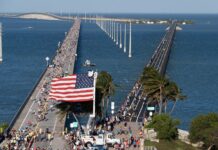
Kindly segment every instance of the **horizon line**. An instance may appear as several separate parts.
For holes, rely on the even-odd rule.
[[[211,14],[218,15],[218,12],[179,12],[175,13],[169,12],[78,12],[80,11],[76,12],[66,12],[68,11],[63,12],[59,11],[60,12],[54,11],[31,11],[33,12],[27,11],[23,11],[5,12],[7,11],[1,12],[0,10],[0,14],[5,14],[5,13],[9,14],[18,13],[46,13],[63,14],[70,14],[68,13],[73,14],[159,14],[172,15],[187,14],[191,15],[200,14],[204,15],[205,14]]]

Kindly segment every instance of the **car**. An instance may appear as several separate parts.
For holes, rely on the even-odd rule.
[[[107,150],[107,147],[98,145],[90,147],[89,146],[88,150]]]
[[[81,140],[82,138],[82,142],[83,140],[87,148],[88,147],[92,147],[94,145],[109,145],[114,146],[114,144],[118,144],[122,143],[120,141],[120,139],[116,139],[112,133],[108,132],[109,133],[100,134],[95,136],[93,135],[89,136],[91,135],[82,135]]]

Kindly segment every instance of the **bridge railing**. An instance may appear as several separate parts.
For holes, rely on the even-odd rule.
[[[18,110],[10,123],[8,127],[5,131],[4,133],[7,135],[10,131],[14,125],[16,121],[20,115],[22,111],[28,102],[33,93],[37,87],[39,83],[45,74],[47,70],[48,67],[46,67],[42,73],[39,78],[34,85],[32,89],[29,93],[25,99],[25,100]]]
[[[157,48],[156,48],[154,53],[146,66],[148,67],[151,66],[155,67],[155,63],[154,61],[159,61],[157,60],[155,59],[161,59],[160,62],[158,62],[158,67],[161,69],[155,68],[163,75],[165,72],[166,68],[170,52],[170,49],[173,42],[173,37],[175,36],[176,26],[176,22],[172,22],[171,26],[169,30],[164,36],[161,41],[158,45]],[[138,81],[140,80],[138,79],[135,83],[133,87],[135,87],[136,83],[138,83],[140,88],[137,90],[141,90],[142,87]],[[161,49],[163,48],[162,44],[167,44],[167,49],[165,50]],[[165,41],[169,35],[170,37],[169,41]],[[139,115],[137,119],[141,117]],[[127,101],[124,101],[124,105],[126,102]],[[135,95],[130,95],[133,96]],[[165,43],[166,42],[168,43]],[[162,56],[159,56],[160,55]]]
[[[44,76],[47,71],[49,67],[48,65],[43,71],[38,79],[31,90],[28,94],[26,98],[25,99],[25,100],[19,108],[18,110],[9,124],[8,128],[6,130],[5,128],[4,134],[7,135],[8,135],[8,134],[13,127],[16,121],[19,117],[22,111],[30,99],[33,93],[38,86],[40,82]],[[54,59],[55,59],[56,55],[56,54],[57,53],[55,53],[52,58],[51,61],[52,63]],[[65,40],[64,38],[63,42]]]

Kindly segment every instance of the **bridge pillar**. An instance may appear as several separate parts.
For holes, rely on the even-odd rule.
[[[122,24],[120,24],[120,48],[122,48]]]
[[[111,18],[111,38],[113,38],[113,22]]]
[[[112,28],[111,24],[112,24],[111,20],[110,18],[109,29],[109,35],[111,39],[111,34]]]
[[[126,25],[125,23],[125,27],[124,31],[125,29],[124,34],[124,53],[126,53]]]
[[[0,63],[1,63],[3,59],[2,58],[2,24],[0,22]]]
[[[132,45],[131,41],[132,43],[131,34],[131,22],[130,20],[130,24],[129,28],[130,26],[129,31],[129,53],[128,57],[131,58],[132,56]]]
[[[119,34],[119,24],[117,22],[116,26],[117,30],[115,31],[117,31],[116,36],[116,45],[118,45],[119,39],[118,40]]]
[[[116,41],[116,24],[114,20],[114,32],[113,30],[114,34],[114,39],[113,37],[115,43]]]

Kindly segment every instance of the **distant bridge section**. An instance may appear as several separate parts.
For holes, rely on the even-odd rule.
[[[33,19],[48,20],[61,20],[62,18],[58,16],[52,14],[44,13],[24,13],[26,14],[21,14],[14,17],[25,19]]]
[[[172,25],[169,27],[166,33],[159,44],[154,53],[147,66],[151,66],[155,68],[161,75],[164,75],[166,70],[167,64],[169,57],[170,52],[173,41],[177,28],[177,22],[175,21],[173,21]]]
[[[176,32],[177,22],[175,21],[173,21],[166,33],[157,47],[152,57],[147,65],[148,66],[154,67],[161,75],[164,75],[166,70],[171,48],[174,38]],[[130,108],[127,112],[128,115],[126,116],[125,121],[130,122],[143,122],[143,119],[147,110],[147,99],[141,94],[143,94],[142,90],[142,86],[139,82],[138,88],[135,92],[134,94],[129,94],[129,100],[127,104],[127,108]],[[134,88],[137,87],[135,84]]]

